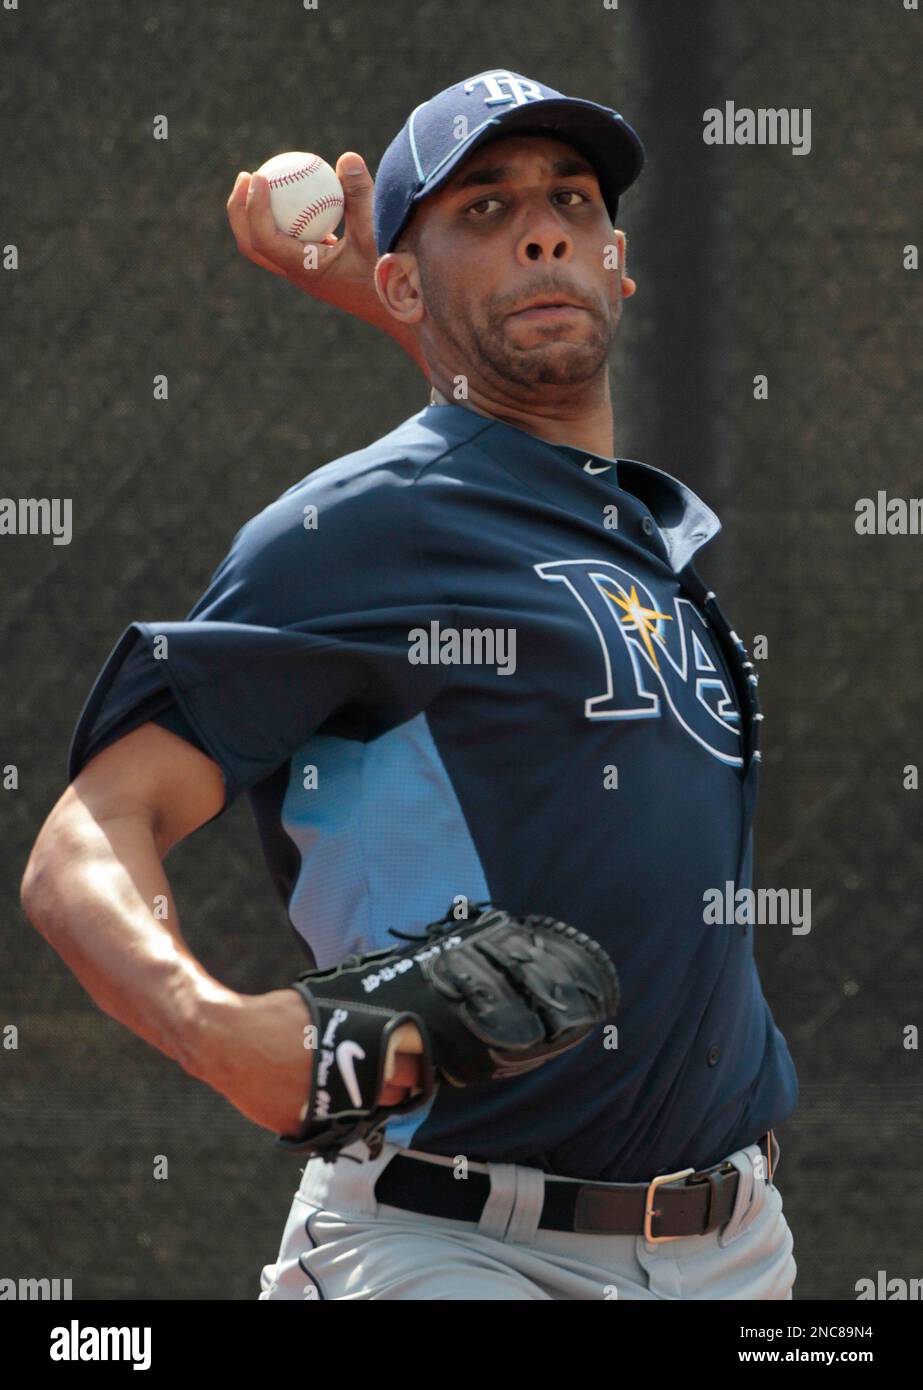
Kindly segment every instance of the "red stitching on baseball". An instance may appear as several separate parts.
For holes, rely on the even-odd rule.
[[[295,220],[289,230],[289,236],[296,236],[312,219],[316,213],[326,208],[334,206],[339,207],[343,206],[343,197],[336,195],[323,195],[313,203],[306,206]]]
[[[306,166],[302,166],[283,175],[278,175],[269,179],[269,187],[276,187],[295,182],[317,170],[323,161],[317,156],[312,163]]]

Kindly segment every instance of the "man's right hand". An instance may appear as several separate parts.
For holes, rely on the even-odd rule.
[[[240,172],[227,203],[228,219],[239,250],[247,259],[276,275],[287,279],[306,293],[362,319],[390,335],[427,375],[415,334],[409,332],[388,313],[375,290],[374,273],[377,257],[372,218],[374,183],[361,156],[349,150],[337,160],[336,173],[343,187],[345,200],[344,227],[341,237],[331,233],[320,243],[303,243],[276,228],[270,207],[268,181],[262,176]],[[313,270],[305,267],[305,252],[308,247],[316,248],[317,266]]]

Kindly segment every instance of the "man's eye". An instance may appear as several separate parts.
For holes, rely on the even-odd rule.
[[[466,215],[473,215],[473,220],[483,220],[489,213],[491,204],[502,206],[502,200],[494,196],[487,196],[470,205],[466,210]],[[591,201],[587,194],[577,189],[557,190],[553,196],[556,199],[574,199],[578,201],[564,204],[566,206],[577,206]]]
[[[477,209],[484,209],[487,204],[492,203],[499,203],[499,199],[492,197],[485,197],[469,207],[467,212],[476,212]],[[485,215],[482,213],[476,213],[476,218]]]

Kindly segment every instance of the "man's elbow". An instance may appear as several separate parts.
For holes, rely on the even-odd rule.
[[[43,855],[37,840],[32,850],[20,883],[20,904],[28,920],[37,926],[40,914],[39,901],[46,887],[48,870],[43,861]]]
[[[55,849],[57,830],[56,818],[53,812],[46,820],[33,845],[20,882],[20,902],[27,919],[41,932],[47,903],[62,865],[62,857]]]

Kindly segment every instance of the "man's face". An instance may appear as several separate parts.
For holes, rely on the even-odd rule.
[[[414,214],[412,235],[424,312],[419,327],[428,361],[432,352],[449,379],[458,374],[520,387],[541,384],[580,385],[602,373],[619,322],[622,294],[620,274],[614,263],[615,236],[592,165],[564,141],[536,136],[509,136],[489,142],[464,161],[447,184],[422,202]],[[568,301],[555,307],[526,307],[547,299]]]

